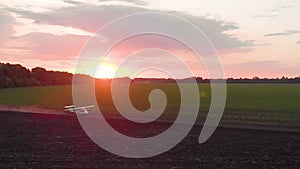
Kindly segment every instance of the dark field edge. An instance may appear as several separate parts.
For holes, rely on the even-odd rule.
[[[153,157],[137,159],[132,159],[118,156],[110,153],[95,144],[86,134],[82,129],[75,114],[53,114],[10,112],[4,111],[0,113],[2,120],[1,124],[1,132],[2,136],[0,140],[1,145],[0,168],[61,168],[79,168],[124,169],[135,169],[139,168],[148,169],[156,168],[165,169],[176,168],[180,169],[213,168],[223,168],[266,169],[271,168],[294,169],[299,169],[300,163],[300,146],[299,148],[300,135],[293,133],[272,131],[218,128],[209,140],[203,144],[199,144],[197,140],[202,126],[196,125],[192,128],[186,137],[177,145],[167,152]],[[133,133],[138,134],[144,134],[148,132],[159,131],[163,127],[169,126],[162,122],[158,122],[149,126],[147,130],[133,130],[126,125],[122,120],[112,120],[113,124],[117,127],[118,131],[123,131],[127,134]]]
[[[221,120],[218,126],[218,128],[238,129],[247,130],[259,130],[264,131],[281,132],[300,133],[300,126],[284,126],[272,124],[264,123],[263,123],[241,122]],[[46,112],[40,112],[40,113],[36,111],[32,112],[33,111],[17,110],[1,110],[0,108],[0,112],[20,113],[33,114],[55,115],[58,116],[76,116],[76,114],[56,110],[52,110],[53,112],[52,114],[50,109],[46,109],[45,108]],[[157,123],[172,124],[174,120],[166,119],[158,119],[154,122]],[[105,115],[106,120],[122,120],[122,118],[118,116],[112,115]],[[201,126],[205,125],[202,119],[198,119],[194,125]],[[42,110],[44,109],[39,109]]]

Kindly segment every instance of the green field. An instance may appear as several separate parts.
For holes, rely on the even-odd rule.
[[[250,122],[257,123],[278,124],[296,126],[294,125],[300,126],[300,85],[296,84],[227,84],[227,97],[226,106],[223,117],[223,120],[227,121]],[[72,104],[72,86],[56,86],[36,87],[16,88],[0,89],[0,105],[36,106],[38,107],[52,109],[61,109],[66,105]],[[163,116],[170,117],[176,116],[176,113],[180,105],[180,94],[177,85],[173,84],[134,84],[131,88],[130,95],[133,105],[140,110],[146,110],[150,105],[148,101],[148,96],[150,91],[155,88],[162,89],[166,94],[168,99],[167,108]],[[96,91],[97,98],[101,109],[104,112],[114,113],[116,111],[111,100],[110,89],[107,85],[97,85],[100,86]],[[210,84],[199,84],[199,93],[201,98],[200,117],[204,119],[207,111],[210,105]]]

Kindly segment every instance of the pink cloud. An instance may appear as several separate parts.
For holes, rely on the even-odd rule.
[[[47,68],[61,70],[71,70],[75,63],[76,59],[89,37],[87,36],[72,35],[68,34],[59,36],[47,33],[32,33],[18,37],[13,37],[15,21],[10,15],[8,11],[18,13],[21,17],[33,19],[38,24],[43,24],[67,26],[91,32],[96,32],[99,28],[113,20],[126,15],[138,12],[159,12],[159,11],[136,7],[110,5],[112,6],[97,6],[87,5],[79,3],[72,7],[62,8],[47,12],[41,13],[37,13],[16,9],[0,9],[0,61],[7,62],[21,63],[30,67],[39,66],[43,66]],[[229,53],[236,53],[251,52],[256,46],[254,40],[242,40],[235,36],[226,33],[226,31],[239,29],[238,25],[234,23],[221,20],[193,16],[178,12],[167,12],[187,19],[199,27],[205,33],[222,56]],[[206,76],[206,72],[202,64],[195,61],[196,56],[187,48],[177,41],[163,37],[147,36],[136,37],[122,43],[111,52],[120,58],[128,55],[137,50],[148,48],[159,48],[168,50],[178,55],[195,71],[198,76]],[[238,64],[224,65],[226,75],[237,77],[243,76],[248,77],[256,76],[267,77],[277,77],[283,74],[293,76],[299,74],[299,64],[288,66],[282,64],[278,61],[258,61],[256,62],[247,62]],[[153,57],[154,65],[164,64],[165,67],[176,69],[178,66],[173,63],[171,59],[164,59],[162,55],[155,56],[149,54],[144,57]],[[121,31],[134,30],[133,23],[129,23],[118,29]],[[101,43],[90,46],[96,53],[101,47]],[[143,57],[137,57],[133,62],[143,65]],[[142,25],[150,26],[161,22],[149,23],[146,22]],[[183,26],[178,28],[184,30]],[[112,39],[115,38],[112,33]],[[202,49],[205,50],[205,45]],[[203,56],[206,56],[204,51]]]
[[[300,62],[297,62],[291,65],[289,65],[283,64],[278,61],[251,61],[253,62],[248,62],[236,64],[224,65],[224,69],[228,77],[246,77],[251,78],[255,76],[261,77],[274,78],[284,76],[296,77],[299,76],[300,72]]]
[[[29,45],[22,48],[25,49],[38,57],[34,59],[46,60],[46,61],[50,60],[65,59],[65,60],[72,59],[77,56],[79,55],[81,48],[82,48],[89,37],[88,36],[68,35],[56,36],[51,34],[43,33],[33,33],[18,37],[15,38],[16,42],[26,43]],[[20,47],[16,46],[13,48],[17,49]]]

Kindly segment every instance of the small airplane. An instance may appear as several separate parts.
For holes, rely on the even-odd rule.
[[[89,113],[87,109],[87,108],[91,108],[95,106],[93,105],[85,106],[77,107],[74,105],[67,105],[69,106],[64,106],[64,110],[70,112],[78,114],[87,114]]]

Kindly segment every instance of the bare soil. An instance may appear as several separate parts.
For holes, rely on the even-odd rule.
[[[92,142],[82,129],[75,115],[26,113],[2,111],[0,114],[0,132],[1,136],[0,141],[0,168],[102,168],[145,168],[240,168],[300,168],[300,134],[296,132],[266,131],[267,130],[244,129],[218,128],[212,137],[205,144],[199,144],[197,141],[202,125],[195,125],[186,138],[174,148],[163,154],[151,158],[141,159],[132,159],[120,157],[107,152]],[[112,119],[108,121],[117,129],[124,134],[138,137],[160,132],[171,125],[168,123],[150,123],[148,127],[143,127],[132,124],[128,128],[128,123],[121,119]]]

